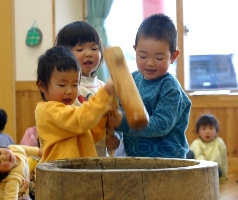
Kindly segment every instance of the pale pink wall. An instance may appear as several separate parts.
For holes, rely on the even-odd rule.
[[[164,1],[166,0],[143,0],[143,18],[145,18],[152,14],[159,13],[163,13],[165,12],[164,7]]]

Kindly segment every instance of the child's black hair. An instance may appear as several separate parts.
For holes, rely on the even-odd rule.
[[[0,182],[5,178],[8,176],[9,172],[0,172]]]
[[[39,57],[38,61],[37,72],[37,84],[40,83],[46,88],[46,91],[48,89],[48,85],[50,81],[50,79],[54,70],[55,69],[60,72],[68,71],[70,70],[74,70],[80,72],[80,76],[81,74],[80,67],[78,62],[72,52],[68,47],[62,46],[56,46],[49,49],[43,54]],[[45,94],[41,92],[41,96],[44,101],[46,100],[44,95]]]
[[[211,125],[209,126],[214,126],[216,130],[217,134],[219,131],[219,123],[215,116],[214,116],[210,114],[204,114],[197,120],[196,125],[196,133],[200,132],[199,131],[199,128],[202,126]]]
[[[61,29],[57,35],[55,42],[55,45],[60,45],[72,47],[89,42],[93,42],[97,44],[101,53],[101,59],[99,65],[99,67],[102,62],[103,58],[103,46],[102,41],[98,32],[90,23],[83,21],[77,21],[68,24]],[[95,74],[98,68],[97,69],[91,74]]]
[[[0,108],[0,131],[1,133],[4,129],[7,122],[7,115],[6,111]]]
[[[141,24],[138,29],[136,36],[135,42],[135,46],[137,46],[138,42],[139,39],[148,38],[154,38],[154,39],[163,41],[169,44],[169,48],[171,55],[172,55],[177,48],[177,31],[175,26],[172,20],[167,16],[163,14],[153,14],[145,19]]]

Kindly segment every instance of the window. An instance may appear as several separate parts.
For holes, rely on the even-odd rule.
[[[105,25],[107,32],[108,39],[111,46],[119,46],[121,47],[127,62],[130,72],[132,72],[136,70],[137,69],[135,61],[135,53],[133,47],[137,30],[143,18],[142,15],[142,1],[140,0],[114,0],[111,10],[108,17],[107,18]]]
[[[236,89],[237,87],[237,75],[238,61],[237,63],[238,50],[237,46],[238,40],[238,31],[235,25],[238,17],[237,9],[237,0],[231,0],[224,1],[220,0],[202,0],[198,1],[184,0],[184,23],[187,28],[188,26],[189,32],[184,36],[186,41],[184,47],[186,52],[185,59],[189,59],[185,68],[185,76],[190,77],[186,85],[188,90],[201,89],[199,90],[213,89],[211,90]]]
[[[171,0],[120,0],[115,0],[106,22],[106,26],[110,44],[114,46],[120,46],[124,52],[129,68],[131,72],[137,69],[135,61],[135,53],[133,47],[136,33],[139,26],[144,17],[145,4],[158,1],[163,3],[163,12],[167,15],[177,24],[176,13],[176,2],[183,3],[183,23],[188,31],[185,35],[183,30],[177,33],[184,38],[184,44],[179,44],[184,47],[184,66],[178,66],[184,69],[184,74],[179,74],[180,81],[186,91],[195,90],[237,90],[238,70],[238,48],[236,44],[238,43],[238,30],[235,25],[238,18],[238,13],[236,9],[237,0],[229,0],[225,1],[219,0],[203,0],[197,1],[185,0],[181,1]],[[170,72],[177,77],[177,63],[176,62],[168,68]],[[150,14],[147,11],[147,15],[151,14],[155,13],[153,9]]]

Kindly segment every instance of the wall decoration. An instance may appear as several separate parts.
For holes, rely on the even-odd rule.
[[[28,31],[26,39],[26,45],[30,47],[32,47],[36,46],[40,44],[42,40],[42,36],[43,38],[41,30],[38,28],[36,20],[35,20],[32,25],[30,29]]]

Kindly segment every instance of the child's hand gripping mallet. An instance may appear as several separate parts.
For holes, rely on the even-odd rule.
[[[120,139],[115,136],[114,131],[115,133],[114,128],[112,128],[108,126],[107,130],[106,141],[106,145],[109,141],[110,145],[109,147],[107,144],[107,151],[110,157],[112,157],[114,154],[115,150],[119,147],[120,143]],[[118,109],[119,105],[118,104],[118,99],[117,95],[114,95],[111,103],[111,110],[113,110],[113,111],[117,109]],[[113,142],[113,146],[112,144]]]
[[[118,103],[118,99],[117,95],[114,95],[111,103],[111,110],[113,110],[118,109],[119,105]],[[114,129],[112,128],[108,128],[107,134],[113,136],[114,134]]]
[[[104,50],[104,57],[110,73],[113,82],[117,93],[124,111],[129,127],[136,129],[144,128],[149,122],[148,114],[138,91],[132,76],[129,70],[125,59],[122,51],[120,47],[109,47]]]

